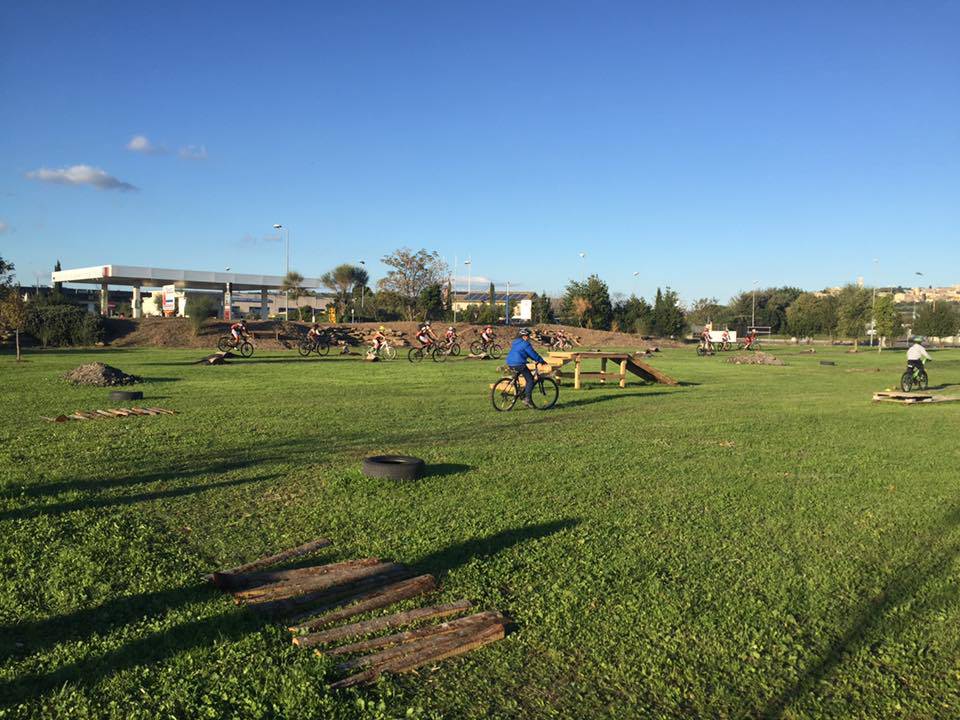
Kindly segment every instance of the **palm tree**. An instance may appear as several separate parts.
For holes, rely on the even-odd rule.
[[[304,276],[296,271],[291,271],[284,277],[282,288],[289,298],[291,296],[294,298],[299,318],[299,306],[298,301],[305,293],[303,287]],[[289,321],[288,306],[285,319]]]
[[[364,268],[348,264],[342,264],[321,276],[321,282],[330,289],[336,292],[339,317],[345,317],[346,306],[355,289],[366,285],[368,281],[368,274]]]

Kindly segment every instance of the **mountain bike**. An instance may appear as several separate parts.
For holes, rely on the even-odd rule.
[[[922,360],[922,367],[908,366],[906,370],[901,377],[900,385],[903,392],[910,392],[915,388],[922,390],[926,390],[928,386],[928,377],[925,368],[926,360]]]
[[[511,371],[511,376],[502,378],[496,382],[491,390],[491,400],[495,410],[502,412],[511,410],[519,397],[524,396],[524,388],[521,382],[523,377],[518,371]],[[544,410],[551,408],[556,404],[559,396],[559,385],[553,377],[541,375],[538,369],[533,374],[533,385],[531,400],[535,409]]]
[[[711,343],[710,345],[706,345],[702,342],[697,345],[696,351],[698,356],[714,355],[716,351],[715,346]]]
[[[489,355],[492,359],[497,359],[501,357],[503,350],[502,346],[494,341],[488,343],[484,342],[480,339],[471,342],[470,351],[472,355]]]
[[[225,353],[235,349],[245,358],[249,358],[254,353],[254,346],[246,337],[238,342],[233,339],[232,335],[224,335],[219,338],[217,346],[219,351]]]
[[[412,347],[408,352],[408,360],[412,363],[420,362],[427,356],[431,357],[436,362],[442,362],[446,360],[447,354],[435,344],[424,347]]]
[[[449,341],[444,339],[438,342],[438,346],[447,354],[455,357],[460,355],[461,349],[459,344],[456,339]]]
[[[301,356],[306,357],[315,351],[319,356],[324,356],[328,354],[330,349],[329,343],[325,340],[319,338],[315,339],[303,338],[298,345],[298,351]]]
[[[367,354],[374,354],[382,360],[394,360],[397,356],[397,350],[386,341],[383,341],[377,350],[372,344],[367,350]]]
[[[761,351],[761,345],[760,340],[756,339],[752,341],[747,340],[743,341],[738,341],[737,346],[737,350]]]
[[[567,338],[563,338],[554,340],[550,347],[551,350],[566,351],[572,350],[573,344],[571,340]]]

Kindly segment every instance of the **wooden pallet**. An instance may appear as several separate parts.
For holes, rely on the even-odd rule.
[[[417,625],[425,621],[462,615],[474,607],[468,600],[414,609],[343,625],[343,620],[436,590],[433,575],[419,575],[402,565],[372,557],[289,569],[264,570],[273,565],[302,557],[332,544],[323,538],[228,570],[211,573],[207,578],[218,587],[232,594],[235,601],[260,614],[283,617],[296,646],[324,654],[353,657],[340,663],[336,669],[345,676],[331,684],[331,688],[343,688],[373,682],[385,672],[402,673],[477,649],[504,637],[508,620],[500,613],[495,611],[482,612],[433,624]],[[380,630],[407,628],[391,634],[361,639]],[[343,640],[347,643],[325,650],[320,648]]]
[[[893,402],[905,405],[909,405],[929,403],[936,403],[960,401],[960,397],[921,393],[887,392],[877,392],[873,394],[873,401],[881,402]]]
[[[69,415],[59,415],[55,417],[40,416],[42,420],[50,422],[59,422],[93,420],[109,418],[167,415],[178,414],[174,410],[156,407],[145,408],[137,407],[130,408],[117,408],[104,410],[86,411],[77,411]]]

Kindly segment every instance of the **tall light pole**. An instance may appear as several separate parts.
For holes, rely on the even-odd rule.
[[[579,255],[581,262],[581,282],[585,282],[585,259],[586,253],[581,251]]]
[[[638,279],[640,274],[638,270],[633,273],[634,282],[633,283],[633,295],[635,298],[637,294],[638,284]]]
[[[361,286],[361,306],[362,310],[364,309],[365,283]],[[359,264],[365,268],[366,264],[364,260],[359,260]]]
[[[468,285],[467,294],[468,296],[467,301],[469,305],[469,296],[471,292],[472,270],[472,259],[468,258],[464,263],[468,268]]]
[[[912,314],[912,319],[915,324],[916,314],[917,297],[920,289],[919,286],[915,288],[914,297],[913,309]],[[918,276],[923,277],[923,273],[918,271],[917,270],[914,274]],[[915,334],[913,326],[910,331]]]
[[[756,296],[756,292],[758,281],[754,280],[753,283],[752,304],[751,326],[755,328],[755,316]]]
[[[285,228],[280,224],[274,224],[273,228],[281,231],[286,230],[285,255],[285,279],[289,272],[289,248],[290,244],[289,237],[289,228]],[[289,290],[285,290],[285,320],[289,322]]]
[[[876,334],[876,314],[875,310],[876,296],[876,283],[878,259],[874,257],[873,261],[874,267],[872,287],[873,285],[872,294],[872,305],[871,312],[872,316],[871,331],[871,340],[870,344],[872,348]]]

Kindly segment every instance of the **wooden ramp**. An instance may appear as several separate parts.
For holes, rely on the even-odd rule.
[[[600,384],[606,384],[607,379],[616,379],[620,388],[626,387],[627,371],[647,381],[667,385],[677,385],[677,381],[639,358],[640,354],[593,351],[568,351],[566,352],[550,352],[545,359],[548,365],[553,368],[552,375],[560,381],[565,377],[564,366],[572,362],[574,366],[574,389],[581,389],[583,378],[599,378]],[[583,360],[600,360],[600,371],[584,371]],[[607,367],[610,360],[618,365],[618,369],[609,373]]]
[[[960,397],[923,393],[914,393],[892,392],[876,392],[873,396],[873,401],[894,402],[901,404],[908,405],[927,403],[936,403],[960,401]]]

